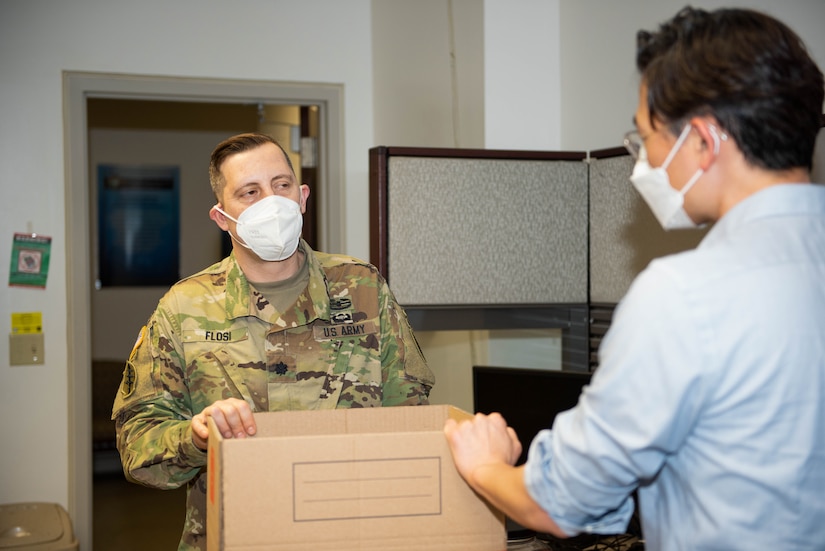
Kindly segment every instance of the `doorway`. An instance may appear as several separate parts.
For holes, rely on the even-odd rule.
[[[93,510],[92,365],[95,355],[92,305],[95,286],[93,235],[96,227],[92,213],[90,154],[90,120],[100,114],[100,108],[114,108],[124,114],[149,101],[155,107],[174,105],[182,112],[199,112],[209,104],[231,110],[253,110],[259,122],[263,108],[265,118],[269,117],[269,107],[293,105],[308,107],[301,116],[317,116],[316,169],[310,172],[315,200],[314,245],[323,250],[342,250],[343,242],[343,147],[341,142],[342,90],[338,85],[168,78],[67,72],[64,76],[64,130],[66,174],[66,229],[68,297],[67,311],[72,323],[68,323],[69,391],[69,429],[71,436],[69,467],[69,507],[82,548],[90,550],[93,537]],[[245,122],[239,131],[249,130]]]

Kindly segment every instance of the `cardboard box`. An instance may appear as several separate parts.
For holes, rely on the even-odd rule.
[[[207,503],[207,542],[209,551],[263,550],[316,551],[505,551],[507,535],[503,516],[474,493],[456,471],[442,428],[447,417],[465,418],[470,415],[452,406],[425,406],[256,413],[257,436],[244,439],[223,439],[210,419]]]

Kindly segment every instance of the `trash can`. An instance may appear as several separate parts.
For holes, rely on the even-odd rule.
[[[71,521],[68,514],[64,508],[58,504],[41,502],[32,502],[28,503],[14,503],[0,505],[0,551],[76,551],[80,548],[78,542],[75,538]]]

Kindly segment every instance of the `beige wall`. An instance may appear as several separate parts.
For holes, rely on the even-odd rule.
[[[484,148],[483,103],[483,2],[476,0],[372,0],[373,65],[374,113],[375,126],[374,145],[479,148]]]
[[[622,135],[632,127],[631,118],[638,100],[635,64],[635,36],[638,29],[654,30],[658,25],[686,5],[710,10],[725,7],[742,7],[764,11],[784,21],[800,35],[820,67],[825,67],[825,3],[821,0],[793,0],[781,2],[774,0],[699,0],[691,2],[676,0],[626,0],[619,2],[599,0],[561,0],[559,16],[562,23],[560,33],[562,60],[559,78],[563,108],[561,112],[562,147],[569,149],[599,149],[621,146]]]
[[[7,502],[42,501],[62,503],[70,511],[83,549],[90,550],[91,524],[89,501],[91,464],[74,463],[78,438],[73,424],[77,413],[90,410],[90,405],[76,402],[74,389],[90,387],[90,367],[71,364],[76,350],[89,346],[91,327],[83,327],[74,308],[92,307],[77,303],[72,289],[85,283],[70,280],[69,262],[85,262],[84,251],[73,251],[68,258],[67,235],[88,231],[90,219],[67,219],[67,175],[75,167],[66,161],[67,152],[75,145],[64,140],[64,72],[227,79],[335,85],[347,91],[340,119],[345,122],[340,138],[347,148],[340,159],[343,169],[335,184],[344,191],[347,227],[340,230],[349,249],[367,251],[366,199],[368,163],[365,151],[373,144],[370,6],[369,0],[313,0],[301,3],[284,0],[250,0],[240,3],[193,0],[166,1],[114,2],[107,0],[77,0],[70,2],[3,0],[0,19],[0,110],[0,179],[3,183],[0,252],[5,258],[0,276],[8,280],[11,235],[22,230],[53,236],[48,284],[45,290],[4,287],[0,294],[0,331],[10,333],[10,312],[43,312],[46,363],[35,366],[9,366],[8,339],[0,339],[0,417],[17,420],[0,428],[3,445],[0,455],[0,497]],[[135,321],[147,314],[134,313]]]

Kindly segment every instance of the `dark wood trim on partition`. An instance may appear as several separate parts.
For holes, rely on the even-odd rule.
[[[369,149],[369,221],[370,263],[376,266],[381,274],[386,278],[388,269],[388,203],[387,192],[388,170],[388,147],[382,146]]]
[[[431,157],[493,159],[542,160],[583,160],[587,158],[587,152],[581,151],[560,151],[514,150],[467,149],[445,148],[413,147],[394,147],[380,146],[372,149],[386,149],[388,156],[421,157]]]
[[[609,148],[598,150],[591,151],[589,157],[597,159],[611,158],[623,156],[629,156],[629,153],[625,147],[621,146],[619,147]]]

